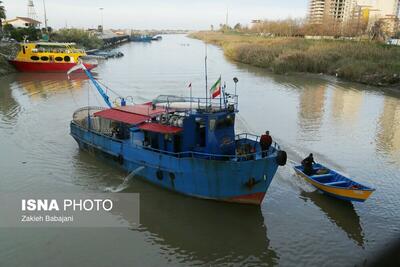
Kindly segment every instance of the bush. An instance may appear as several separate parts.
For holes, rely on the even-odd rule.
[[[101,48],[103,45],[103,41],[96,36],[95,36],[84,30],[80,29],[62,29],[55,32],[52,32],[50,37],[52,41],[63,42],[75,42],[77,45],[87,49],[92,49]]]
[[[24,41],[26,37],[27,42],[28,41],[35,41],[39,40],[41,36],[41,32],[40,30],[33,27],[25,28],[15,28],[11,25],[5,25],[4,28],[4,32],[12,38],[20,42]]]

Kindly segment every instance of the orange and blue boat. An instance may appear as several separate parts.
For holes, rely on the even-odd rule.
[[[85,51],[77,48],[75,43],[38,42],[33,43],[20,43],[20,48],[15,58],[9,61],[18,71],[25,72],[66,72],[78,63],[79,60],[83,60],[87,55]],[[82,62],[89,71],[97,66],[97,62]]]
[[[294,170],[308,182],[324,193],[330,196],[343,200],[350,201],[363,202],[368,199],[371,194],[375,191],[375,189],[361,184],[343,175],[320,164],[316,163],[317,164],[313,164],[314,174],[310,175],[305,174],[303,166],[295,166]]]

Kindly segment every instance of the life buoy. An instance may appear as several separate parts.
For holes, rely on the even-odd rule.
[[[285,166],[287,162],[287,153],[284,151],[280,150],[280,152],[279,150],[276,158],[276,162],[277,162],[279,166]]]

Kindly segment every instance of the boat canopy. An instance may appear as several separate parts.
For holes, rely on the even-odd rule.
[[[153,117],[154,117],[161,114],[167,113],[167,109],[162,107],[156,107],[154,108],[151,103],[147,104],[138,104],[130,106],[126,106],[116,107],[113,108],[124,112],[142,115]]]
[[[179,127],[164,125],[156,123],[145,123],[138,126],[138,128],[142,130],[153,132],[165,134],[176,134],[182,131],[183,129]]]
[[[127,112],[112,108],[113,109],[108,109],[104,110],[94,113],[94,116],[125,123],[134,125],[142,123],[151,118],[150,117],[144,115]]]
[[[66,43],[50,42],[35,42],[37,43],[33,43],[40,46],[58,46],[63,47],[70,46],[74,46],[77,44],[75,43]]]

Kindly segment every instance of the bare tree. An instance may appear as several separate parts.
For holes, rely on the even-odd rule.
[[[372,40],[383,41],[386,39],[386,35],[384,30],[385,24],[382,20],[377,20],[371,28],[370,33],[370,39]]]

